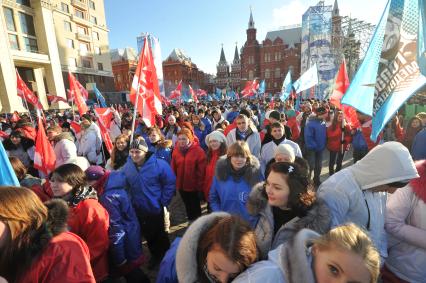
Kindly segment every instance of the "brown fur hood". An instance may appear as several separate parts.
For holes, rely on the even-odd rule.
[[[54,142],[56,143],[63,139],[66,139],[71,141],[74,142],[74,139],[71,133],[67,132],[63,132],[61,133],[57,136],[54,138]]]
[[[260,164],[258,160],[255,156],[251,156],[251,161],[248,165],[246,170],[243,176],[244,180],[248,183],[251,188],[258,183],[261,178],[261,173]],[[232,174],[232,170],[231,166],[230,161],[227,156],[223,156],[218,159],[215,171],[215,175],[219,181],[226,181],[231,174]]]

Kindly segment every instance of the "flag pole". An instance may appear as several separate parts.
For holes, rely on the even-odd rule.
[[[34,122],[32,118],[30,110],[27,102],[25,98],[22,98],[24,102],[26,108],[29,114],[29,116],[30,120],[33,125],[34,126],[35,126]]]

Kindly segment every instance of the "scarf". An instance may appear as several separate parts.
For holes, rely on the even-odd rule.
[[[192,142],[189,143],[189,144],[183,147],[180,146],[178,147],[180,152],[184,155],[188,152],[189,148],[192,146]]]
[[[272,139],[272,140],[277,146],[281,144],[281,142],[285,140],[286,138],[285,134],[283,137],[277,140],[273,138]]]
[[[247,164],[243,167],[239,169],[235,170],[232,165],[230,159],[227,159],[227,169],[230,173],[234,181],[238,182],[244,175],[246,171],[248,166]]]
[[[244,132],[239,131],[237,127],[236,130],[236,140],[241,140],[246,141],[248,138],[253,132],[249,126],[248,129]]]
[[[98,199],[97,196],[97,194],[93,187],[89,186],[87,187],[81,187],[77,190],[76,194],[70,196],[70,197],[67,201],[69,206],[74,207],[78,205],[81,201],[88,199]]]

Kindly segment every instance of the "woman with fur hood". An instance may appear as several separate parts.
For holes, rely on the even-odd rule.
[[[258,262],[254,264],[232,281],[234,283],[258,282],[261,283],[324,283],[343,282],[376,283],[379,275],[380,267],[380,257],[372,242],[366,233],[356,225],[352,224],[348,224],[331,229],[326,235],[321,235],[309,229],[304,229],[299,232],[289,241],[269,253],[268,260]]]
[[[315,231],[320,234],[326,233],[330,225],[330,217],[327,205],[322,200],[317,200],[314,192],[308,190],[309,181],[307,176],[303,174],[298,165],[286,162],[280,162],[272,164],[271,169],[266,181],[255,186],[250,194],[247,207],[250,214],[260,217],[255,228],[256,235],[261,257],[265,259],[269,251],[288,241],[292,236],[302,229],[307,228]]]
[[[210,205],[213,212],[218,211],[224,211],[234,215],[238,215],[248,222],[254,227],[257,221],[257,217],[250,215],[247,210],[246,205],[249,195],[254,185],[263,179],[258,159],[252,155],[246,142],[242,141],[237,141],[228,148],[227,155],[221,158],[217,161],[215,173],[210,191],[209,198]]]
[[[10,282],[42,282],[46,283],[67,282],[95,282],[90,263],[90,257],[87,245],[81,238],[71,232],[67,232],[67,226],[68,208],[65,202],[60,200],[54,200],[43,204],[33,192],[26,188],[8,187],[0,187],[0,244],[0,276],[5,278]]]
[[[156,157],[164,160],[169,164],[170,164],[172,155],[172,140],[166,140],[163,134],[159,128],[155,127],[151,127],[148,131],[148,137],[150,142],[149,145],[149,151],[153,152],[156,156]]]
[[[182,239],[177,238],[170,249],[165,256],[161,263],[156,283],[193,283],[230,282],[258,259],[258,255],[255,236],[248,223],[236,216],[232,216],[227,213],[221,212],[217,212],[198,218],[187,230]]]
[[[410,282],[417,283],[424,282],[426,277],[426,172],[426,160],[415,162],[420,178],[414,179],[406,186],[398,190],[390,196],[387,205],[385,228],[388,234],[388,257],[381,275],[384,282]]]

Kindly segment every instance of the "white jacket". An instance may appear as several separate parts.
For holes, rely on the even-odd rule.
[[[250,149],[251,154],[255,156],[255,157],[259,159],[260,158],[261,142],[260,136],[256,129],[252,129],[252,134],[250,134],[246,140],[247,143]],[[226,137],[227,139],[227,146],[229,147],[234,143],[237,141],[236,136],[236,132],[237,128],[235,128],[230,131]]]
[[[400,278],[409,282],[418,283],[425,282],[426,278],[426,203],[415,195],[410,185],[398,190],[390,196],[387,205],[387,213],[385,227],[389,235],[388,253],[388,257],[386,261],[386,266],[396,275]]]
[[[355,164],[343,170],[336,173],[322,183],[318,190],[318,197],[323,199],[330,209],[331,217],[331,228],[335,227],[348,222],[352,222],[367,230],[373,242],[381,255],[382,260],[387,257],[387,238],[384,228],[386,204],[386,193],[380,192],[373,192],[373,189],[381,185],[413,179],[418,177],[417,171],[408,150],[401,144],[397,142],[387,142],[372,149],[365,157]]]
[[[80,136],[79,140],[78,155],[81,156],[86,157],[89,162],[93,164],[97,164],[100,158],[102,142],[99,129],[95,123],[92,123],[88,128],[83,130]]]

